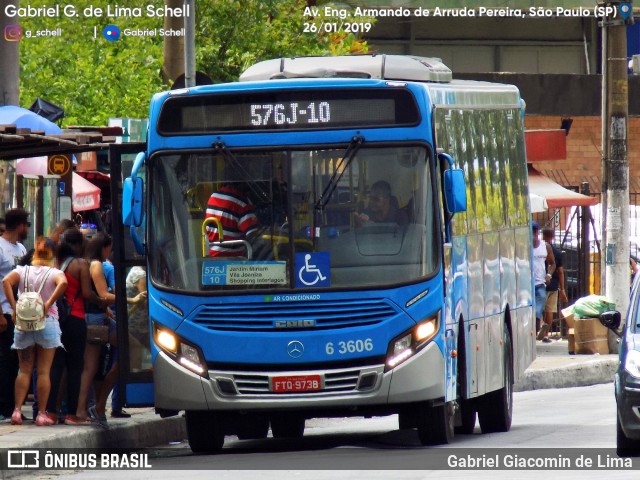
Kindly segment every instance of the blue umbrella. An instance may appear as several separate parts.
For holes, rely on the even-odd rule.
[[[32,130],[36,130],[43,131],[47,134],[58,134],[63,132],[58,125],[31,111],[17,106],[10,106],[0,106],[0,125],[7,125],[11,124],[16,125],[17,128],[28,128]]]

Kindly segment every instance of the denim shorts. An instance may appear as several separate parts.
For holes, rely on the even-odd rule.
[[[15,350],[21,350],[36,345],[36,344],[45,349],[57,348],[58,347],[63,346],[61,340],[61,331],[58,320],[50,316],[46,318],[44,329],[35,332],[29,331],[21,331],[17,329],[14,330],[14,342],[11,348]]]
[[[86,313],[85,317],[87,324],[87,326],[92,325],[105,325],[106,314],[102,313]],[[116,322],[112,319],[108,319],[109,331],[109,336],[115,333],[116,329]]]
[[[540,284],[535,286],[535,300],[534,300],[536,316],[537,319],[542,319],[544,306],[546,302],[547,295],[546,288],[546,284]]]

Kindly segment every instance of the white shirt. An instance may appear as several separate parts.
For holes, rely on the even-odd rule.
[[[546,243],[541,239],[539,246],[534,248],[533,253],[533,263],[534,281],[534,285],[546,284],[545,283],[547,271],[545,262],[548,254]]]

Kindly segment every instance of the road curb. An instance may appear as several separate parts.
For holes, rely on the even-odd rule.
[[[64,430],[55,427],[51,429],[50,435],[27,441],[20,442],[19,448],[92,448],[103,449],[126,448],[138,449],[166,444],[176,441],[183,441],[186,437],[186,424],[182,415],[175,417],[163,419],[152,413],[135,415],[131,418],[113,425],[106,429],[90,425]]]
[[[567,388],[593,385],[612,382],[619,363],[617,356],[616,358],[602,359],[590,361],[578,364],[559,367],[532,369],[526,370],[523,377],[514,386],[514,391],[518,392],[542,389]]]

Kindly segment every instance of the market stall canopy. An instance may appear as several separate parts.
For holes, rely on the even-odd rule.
[[[72,208],[74,212],[96,209],[100,207],[100,188],[84,178],[75,172],[72,173]],[[20,175],[48,175],[47,164],[48,157],[31,157],[33,158],[18,159],[16,163],[16,173]]]
[[[37,131],[42,131],[46,134],[61,134],[62,130],[59,126],[43,117],[27,109],[11,105],[0,107],[0,125],[14,125],[18,128],[26,128]]]
[[[538,213],[545,212],[549,209],[546,199],[534,193],[529,192],[530,201],[530,205],[531,213]]]
[[[100,189],[96,186],[73,171],[72,178],[72,208],[74,212],[96,209],[100,207]]]
[[[599,200],[597,197],[586,196],[563,187],[541,173],[532,166],[528,164],[529,188],[529,193],[541,197],[546,201],[548,208],[557,208],[573,206],[589,206],[597,204]]]

